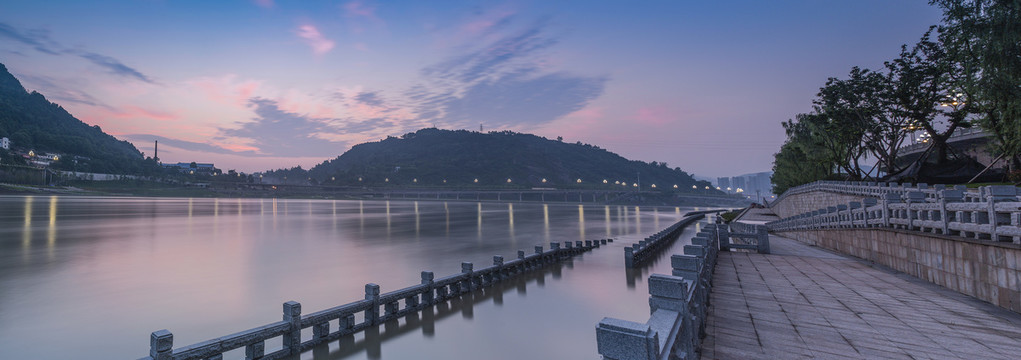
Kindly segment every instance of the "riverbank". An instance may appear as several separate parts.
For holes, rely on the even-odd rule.
[[[293,189],[224,187],[213,186],[209,187],[181,186],[132,180],[91,182],[78,183],[73,186],[51,186],[8,184],[0,183],[0,195],[28,195],[113,196],[189,198],[258,198],[299,199],[352,200],[395,200],[442,201],[556,203],[575,203],[617,205],[663,206],[718,207],[741,207],[747,205],[747,201],[736,198],[687,197],[667,192],[647,192],[618,195],[602,201],[595,197],[592,201],[574,201],[573,199],[541,201],[494,196],[499,190],[476,190],[448,191],[436,196],[419,194],[410,196],[401,189],[385,190],[378,189],[357,191],[304,188]],[[507,190],[505,193],[512,194],[516,191]],[[450,197],[458,192],[462,195]]]

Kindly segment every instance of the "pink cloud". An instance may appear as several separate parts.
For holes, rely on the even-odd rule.
[[[262,84],[260,81],[249,80],[239,83],[234,83],[236,75],[228,75],[218,78],[202,78],[188,82],[188,84],[196,88],[209,100],[216,103],[233,106],[239,108],[243,108]]]
[[[631,118],[641,124],[657,126],[665,125],[678,117],[673,114],[662,106],[658,106],[656,107],[647,107],[639,108]]]
[[[332,50],[335,46],[335,42],[326,38],[314,25],[301,25],[296,31],[297,35],[304,40],[306,44],[310,46],[316,55],[322,55]]]
[[[375,15],[375,7],[369,6],[359,0],[355,0],[347,3],[343,5],[343,9],[345,10],[345,14],[350,17],[364,17],[372,19],[378,19]]]
[[[275,4],[273,0],[253,0],[254,3],[259,6],[265,8],[273,8]]]

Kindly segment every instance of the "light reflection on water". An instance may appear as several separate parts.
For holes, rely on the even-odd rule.
[[[420,201],[360,201],[248,199],[208,199],[0,196],[0,358],[73,359],[137,358],[148,353],[148,333],[165,327],[175,333],[175,345],[183,346],[279,320],[281,302],[299,300],[307,313],[361,299],[365,282],[379,283],[384,292],[418,283],[420,270],[430,270],[442,277],[459,271],[460,261],[472,261],[479,267],[491,265],[493,254],[512,259],[520,248],[531,254],[533,245],[614,236],[619,241],[573,260],[439,306],[421,314],[303,354],[302,358],[332,359],[475,358],[504,359],[530,358],[595,359],[594,326],[604,315],[640,321],[648,317],[647,292],[643,279],[651,272],[669,273],[669,260],[662,256],[643,269],[623,271],[622,248],[678,220],[682,209],[606,205]],[[686,234],[674,247],[682,246],[692,234]]]

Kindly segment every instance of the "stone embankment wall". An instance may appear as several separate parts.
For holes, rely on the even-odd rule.
[[[789,195],[784,197],[771,205],[771,209],[780,219],[785,218],[837,204],[846,204],[853,201],[861,201],[866,196],[860,196],[834,193],[823,191],[813,191],[809,192]]]
[[[953,236],[947,236],[892,229],[820,229],[779,232],[779,235],[877,263],[1016,312],[1021,312],[1021,245],[999,242],[980,241]]]

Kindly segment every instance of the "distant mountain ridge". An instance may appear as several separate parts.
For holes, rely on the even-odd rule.
[[[77,119],[60,106],[47,100],[42,94],[34,91],[29,93],[4,65],[0,63],[0,137],[9,137],[15,148],[64,154],[65,158],[53,163],[53,167],[72,170],[106,173],[137,174],[151,168],[155,162],[150,160],[151,164],[144,163],[143,156],[131,143],[116,138],[102,131],[99,126],[91,126]]]
[[[673,189],[674,184],[682,191],[691,191],[694,184],[703,193],[710,182],[696,180],[679,168],[669,168],[666,163],[634,161],[589,144],[563,142],[533,135],[507,131],[484,133],[462,130],[444,130],[429,128],[397,137],[357,145],[336,158],[317,165],[308,171],[309,176],[320,182],[341,185],[379,186],[384,184],[431,186],[447,185],[580,188],[604,188],[622,181],[629,189],[639,182],[645,191],[654,184],[661,190]]]

